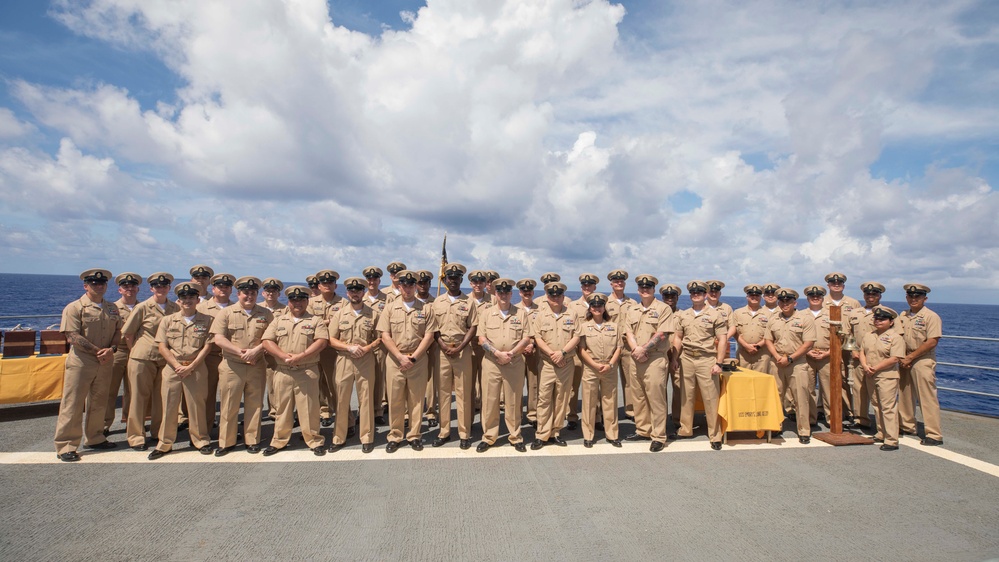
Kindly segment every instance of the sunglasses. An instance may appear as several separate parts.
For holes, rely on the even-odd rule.
[[[104,280],[87,280],[86,283],[90,285],[106,285],[108,281]]]
[[[915,292],[907,292],[906,295],[908,297],[925,297],[925,293]]]
[[[373,274],[363,276],[367,279],[380,279],[381,277],[381,275]]]
[[[301,295],[298,295],[294,296],[289,296],[288,299],[290,301],[297,301],[308,300],[308,296]]]
[[[890,316],[878,315],[876,315],[872,318],[876,321],[892,320]]]
[[[643,289],[648,289],[653,288],[656,286],[654,284],[644,283],[640,283],[636,286]]]
[[[792,297],[779,297],[778,300],[780,302],[790,302],[798,300]]]
[[[565,291],[561,290],[551,290],[546,293],[550,296],[563,296]]]
[[[318,287],[318,283],[308,283],[308,286],[311,288],[316,288]]]
[[[499,293],[511,293],[512,289],[508,287],[498,287],[500,288],[496,288],[496,292]]]

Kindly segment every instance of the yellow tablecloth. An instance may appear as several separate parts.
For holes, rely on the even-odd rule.
[[[783,410],[774,377],[766,373],[741,369],[730,374],[726,372],[722,378],[722,386],[719,401],[719,416],[722,422],[722,431],[749,431],[780,430],[784,419]]]
[[[61,399],[62,394],[65,358],[64,354],[51,356],[34,356],[23,358],[0,359],[0,404],[17,404]]]

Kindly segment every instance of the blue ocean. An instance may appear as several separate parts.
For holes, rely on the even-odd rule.
[[[42,329],[59,322],[59,315],[65,305],[83,294],[82,283],[77,276],[0,273],[0,320],[0,329],[8,329],[18,324],[35,329]],[[932,294],[927,306],[939,314],[942,320],[945,337],[936,349],[938,362],[999,368],[999,342],[953,339],[946,336],[999,338],[999,306],[938,303],[932,301]],[[999,371],[993,371],[938,365],[937,386],[999,395]],[[995,416],[999,416],[999,398],[958,393],[940,388],[939,395],[941,406],[948,409]],[[742,296],[723,296],[722,300],[737,309],[746,303]],[[142,284],[138,297],[140,301],[150,296],[148,286]],[[107,299],[112,301],[118,299],[114,284],[108,287]],[[900,311],[908,308],[905,303],[885,302],[886,305]],[[689,297],[682,295],[679,304],[681,309],[689,306]],[[574,299],[579,297],[579,292],[570,291],[566,294]],[[53,315],[45,318],[30,318],[38,315]],[[285,284],[305,284],[296,280]],[[437,295],[435,287],[430,294]],[[804,306],[803,299],[798,307]]]

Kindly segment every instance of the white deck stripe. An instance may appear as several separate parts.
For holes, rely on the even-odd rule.
[[[992,476],[999,477],[999,466],[945,449],[940,446],[921,446],[919,437],[903,436],[899,441],[900,446],[907,446],[928,454],[983,472]]]

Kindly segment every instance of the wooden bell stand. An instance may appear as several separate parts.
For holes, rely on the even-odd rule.
[[[830,332],[829,336],[830,346],[830,394],[836,394],[829,397],[830,407],[830,432],[813,433],[812,437],[835,446],[850,445],[869,445],[875,443],[871,438],[852,432],[844,432],[842,425],[842,402],[841,398],[842,380],[842,344],[839,333],[842,322],[842,308],[837,305],[831,305],[829,310],[830,320]]]

